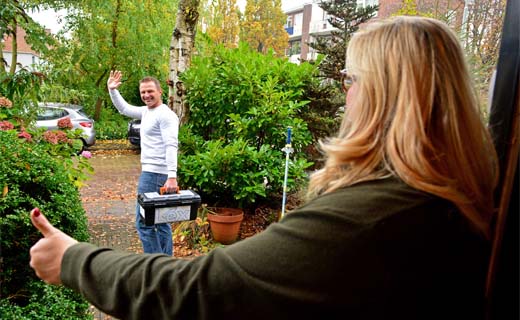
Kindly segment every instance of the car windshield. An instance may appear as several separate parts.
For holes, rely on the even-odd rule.
[[[42,108],[40,112],[38,113],[37,120],[50,120],[60,118],[68,115],[67,111],[62,109],[48,108]]]

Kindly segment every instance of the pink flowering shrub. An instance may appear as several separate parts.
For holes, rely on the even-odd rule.
[[[62,131],[58,130],[54,130],[52,131],[45,131],[43,134],[43,139],[48,142],[52,144],[65,143],[69,143],[70,141],[68,138],[66,133]]]
[[[8,133],[19,139],[21,143],[34,144],[39,146],[51,156],[58,159],[65,170],[66,170],[71,181],[76,187],[81,187],[84,181],[88,179],[93,170],[88,160],[93,156],[89,151],[83,151],[83,143],[81,139],[82,133],[80,129],[73,130],[73,125],[70,117],[65,117],[58,120],[58,130],[47,130],[43,128],[37,128],[32,125],[34,120],[27,113],[21,112],[17,102],[13,103],[10,99],[0,95],[0,133]],[[4,142],[0,140],[0,147]],[[26,105],[23,102],[19,105]]]
[[[64,117],[66,118],[59,119],[57,124],[59,128],[64,129],[72,129],[73,127],[73,125],[70,118],[68,117]]]
[[[23,138],[29,142],[33,141],[32,140],[32,135],[26,131],[24,130],[22,130],[18,135],[19,138]]]
[[[0,120],[7,119],[13,120],[13,105],[11,101],[7,98],[2,96],[0,96]],[[11,130],[9,129],[2,129],[0,126],[0,130]]]
[[[8,98],[4,97],[0,97],[0,107],[10,108],[12,107],[12,103]]]
[[[7,121],[0,121],[0,131],[5,131],[14,129],[14,125],[11,122]]]

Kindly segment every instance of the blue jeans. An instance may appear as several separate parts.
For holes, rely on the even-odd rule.
[[[144,220],[140,214],[140,206],[137,202],[136,213],[136,227],[145,253],[163,253],[171,256],[173,253],[173,245],[171,224],[167,223],[156,224],[151,226],[146,226]],[[167,179],[167,175],[149,172],[142,172],[139,178],[138,187],[138,194],[149,192],[159,192],[159,188],[163,186]]]

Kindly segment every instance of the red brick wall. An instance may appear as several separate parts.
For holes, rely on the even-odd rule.
[[[301,58],[306,60],[307,59],[307,55],[309,51],[309,48],[307,44],[309,40],[310,36],[309,35],[310,28],[310,24],[305,22],[311,21],[312,9],[312,4],[306,4],[308,5],[304,5],[303,13],[303,17],[302,19],[304,23],[303,22],[302,30],[301,51]]]

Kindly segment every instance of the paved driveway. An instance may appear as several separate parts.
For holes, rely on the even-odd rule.
[[[102,152],[94,152],[90,162],[95,171],[93,175],[80,190],[83,205],[87,213],[91,237],[90,242],[102,246],[110,247],[132,252],[142,252],[137,233],[134,226],[137,182],[140,170],[139,152],[129,151],[124,154],[110,154]]]

